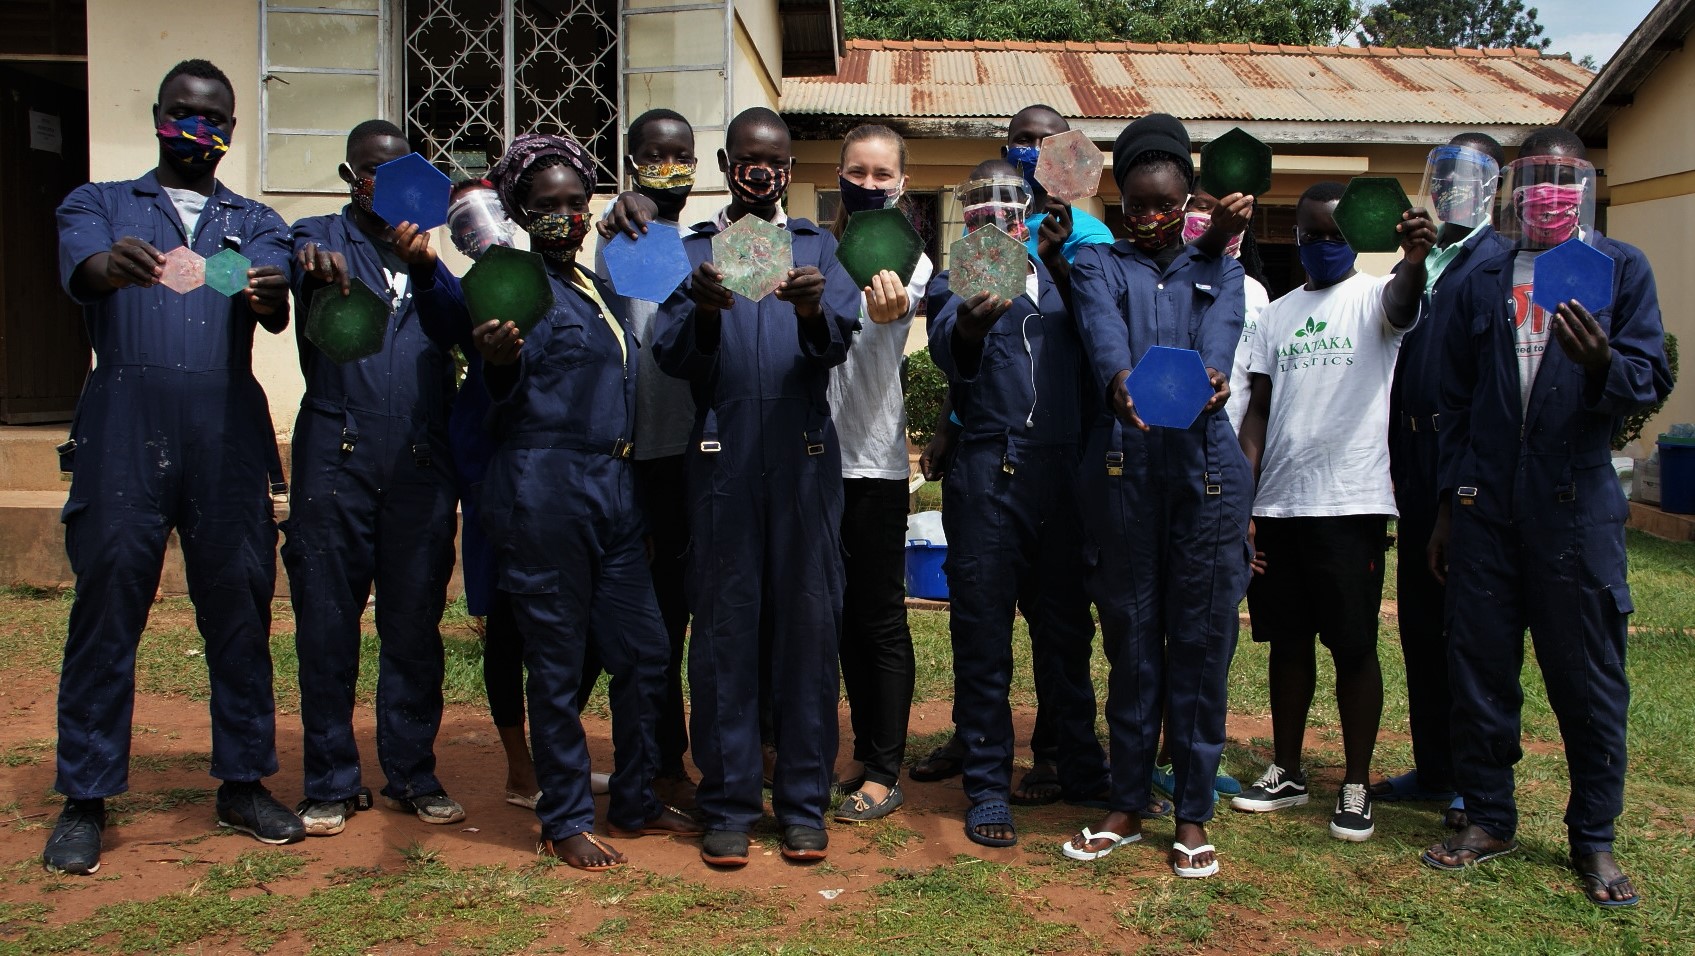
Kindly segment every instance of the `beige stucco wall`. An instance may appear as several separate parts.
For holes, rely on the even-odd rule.
[[[1689,94],[1695,87],[1695,55],[1686,49],[1670,53],[1635,93],[1632,105],[1617,110],[1608,123],[1606,171],[1612,199],[1608,212],[1608,235],[1643,249],[1653,267],[1665,329],[1678,337],[1683,354],[1684,383],[1672,393],[1664,411],[1643,430],[1648,441],[1675,422],[1695,422],[1695,269],[1691,269],[1691,249],[1695,249],[1695,101]]]
[[[237,124],[230,153],[219,168],[219,180],[237,193],[262,199],[289,221],[338,209],[341,201],[334,197],[259,192],[259,6],[258,2],[157,0],[88,0],[88,70],[91,129],[90,177],[96,181],[134,179],[157,164],[157,144],[153,134],[151,111],[160,78],[176,63],[186,58],[209,57],[230,77],[235,88]],[[302,388],[292,328],[282,335],[258,334],[254,352],[255,373],[270,398],[273,419],[280,433],[290,433]],[[226,38],[209,50],[207,37]]]

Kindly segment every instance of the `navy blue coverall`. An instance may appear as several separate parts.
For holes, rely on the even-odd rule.
[[[65,461],[75,472],[62,518],[77,591],[70,617],[58,699],[57,790],[73,799],[103,798],[127,791],[136,653],[161,576],[167,537],[174,527],[181,540],[189,590],[205,645],[211,690],[212,776],[231,782],[254,782],[277,771],[269,632],[277,534],[267,484],[282,481],[267,400],[250,367],[255,323],[276,334],[287,327],[288,314],[256,315],[243,294],[228,298],[205,286],[183,296],[162,286],[123,288],[84,299],[72,289],[75,269],[125,236],[137,238],[166,254],[186,243],[181,217],[152,172],[134,181],[82,185],[58,209],[61,284],[81,305],[96,360],[78,404]],[[191,247],[205,257],[235,247],[255,265],[288,268],[289,228],[272,209],[218,185],[201,215]]]
[[[1184,429],[1154,427],[1145,433],[1109,415],[1100,415],[1088,439],[1080,475],[1090,593],[1100,613],[1103,647],[1111,665],[1106,712],[1110,733],[1111,809],[1134,813],[1149,804],[1163,713],[1168,717],[1176,818],[1196,822],[1211,820],[1215,803],[1214,782],[1224,745],[1228,673],[1238,637],[1238,610],[1251,574],[1246,538],[1255,480],[1222,408]],[[1244,323],[1243,269],[1233,257],[1214,258],[1186,245],[1165,268],[1125,240],[1081,249],[1072,271],[1073,302],[1093,385],[1102,396],[1117,374],[1138,364],[1153,345],[1196,350],[1206,366],[1228,374]]]
[[[1503,252],[1479,264],[1461,290],[1445,335],[1439,438],[1443,495],[1453,502],[1448,574],[1449,667],[1454,701],[1452,736],[1456,784],[1471,822],[1499,839],[1512,839],[1517,829],[1513,768],[1520,757],[1521,667],[1526,626],[1564,739],[1571,789],[1565,819],[1574,855],[1612,850],[1615,819],[1622,809],[1629,691],[1625,667],[1628,615],[1633,609],[1626,578],[1624,525],[1628,507],[1611,465],[1610,443],[1622,417],[1670,393],[1660,311],[1649,263],[1637,248],[1601,237],[1594,244],[1616,262],[1613,305],[1595,316],[1612,343],[1611,361],[1604,373],[1586,373],[1551,339],[1533,384],[1527,412],[1522,412],[1513,318],[1513,253]]]
[[[1453,790],[1453,761],[1450,738],[1451,695],[1447,661],[1448,639],[1444,618],[1445,588],[1429,571],[1425,552],[1435,525],[1440,497],[1438,431],[1443,423],[1438,412],[1445,329],[1453,315],[1458,291],[1479,264],[1510,248],[1510,243],[1490,227],[1464,239],[1462,248],[1422,299],[1419,321],[1403,337],[1391,392],[1390,437],[1391,470],[1397,507],[1397,559],[1398,628],[1405,666],[1413,760],[1420,789],[1439,793]]]
[[[687,456],[691,544],[688,592],[693,621],[689,657],[694,759],[702,774],[696,801],[708,829],[747,832],[762,814],[762,758],[759,722],[761,617],[767,617],[772,634],[770,672],[777,755],[772,801],[779,825],[823,829],[837,748],[838,652],[842,618],[843,570],[839,528],[843,506],[840,452],[826,397],[828,369],[842,363],[859,322],[860,290],[835,258],[835,239],[805,219],[790,218],[795,267],[817,267],[826,278],[820,306],[827,339],[811,340],[791,304],[770,295],[755,303],[739,296],[716,320],[700,318],[684,287],[671,295],[654,319],[656,358],[667,373],[692,381],[697,421]],[[694,266],[709,259],[716,224],[708,221],[684,238],[684,248]]]
[[[382,792],[403,800],[443,790],[435,774],[434,743],[442,715],[443,647],[439,625],[454,559],[455,491],[445,428],[455,385],[453,359],[422,328],[409,284],[404,297],[394,303],[382,351],[342,365],[324,356],[303,334],[306,321],[297,322],[297,342],[306,386],[294,434],[291,497],[282,553],[295,610],[307,800],[335,801],[353,798],[361,787],[360,761],[352,725],[361,637],[360,621],[375,584],[379,666],[375,708],[378,758],[387,780]],[[389,272],[406,270],[396,259],[386,266],[376,244],[344,213],[303,219],[293,226],[296,250],[310,243],[345,256],[349,275],[386,297],[391,296]],[[338,295],[296,268],[292,280],[304,316],[316,295]]]
[[[495,403],[497,448],[482,489],[483,525],[496,549],[498,587],[508,594],[524,645],[534,765],[542,793],[537,809],[544,839],[557,841],[594,829],[589,757],[580,720],[578,694],[590,642],[609,674],[615,768],[610,781],[609,819],[614,825],[635,830],[662,811],[649,786],[658,768],[655,730],[665,692],[664,671],[670,650],[645,558],[643,517],[638,506],[631,459],[638,346],[623,317],[614,313],[623,341],[622,348],[600,306],[549,264],[555,306],[527,335],[517,364],[484,366],[485,383]],[[600,279],[583,270],[605,304],[620,301]]]
[[[1075,494],[1081,431],[1094,410],[1076,326],[1044,265],[1034,258],[1039,302],[1020,295],[976,348],[959,340],[955,324],[964,300],[952,295],[928,323],[930,353],[948,378],[961,428],[955,457],[943,481],[943,519],[949,547],[945,568],[952,605],[950,625],[955,679],[954,721],[966,748],[963,787],[972,804],[1008,799],[1014,747],[1009,691],[1013,668],[1012,635],[1015,610],[1023,610],[1031,634],[1033,675],[1041,705],[1057,733],[1059,782],[1067,798],[1091,798],[1107,786],[1105,755],[1094,733],[1095,699],[1088,666],[1095,627],[1083,581],[1082,530]],[[935,296],[947,286],[946,272],[931,281]]]

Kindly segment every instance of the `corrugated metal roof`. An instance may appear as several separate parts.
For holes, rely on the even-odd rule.
[[[836,76],[788,80],[780,104],[784,113],[917,118],[1009,117],[1023,106],[1044,101],[1072,118],[1128,118],[1158,111],[1189,120],[1534,125],[1556,123],[1594,76],[1568,59],[1529,49],[1348,48],[1222,44],[1051,43],[852,40]]]

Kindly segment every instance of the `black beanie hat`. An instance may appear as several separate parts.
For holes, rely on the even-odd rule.
[[[1132,121],[1118,136],[1113,148],[1113,175],[1121,190],[1125,176],[1138,157],[1147,152],[1159,152],[1171,155],[1178,163],[1188,180],[1192,182],[1194,174],[1190,137],[1182,122],[1170,114],[1154,113]]]

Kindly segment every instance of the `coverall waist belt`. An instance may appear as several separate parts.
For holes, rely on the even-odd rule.
[[[501,436],[501,445],[512,448],[535,449],[559,449],[594,454],[603,454],[613,458],[628,459],[632,456],[634,448],[633,442],[624,438],[601,438],[548,431],[517,431]]]
[[[251,373],[252,369],[251,362],[189,368],[179,365],[141,361],[104,355],[96,351],[96,363],[93,374],[100,374],[102,371],[121,368],[134,368],[155,369],[186,374],[192,374],[214,372],[240,372]]]

